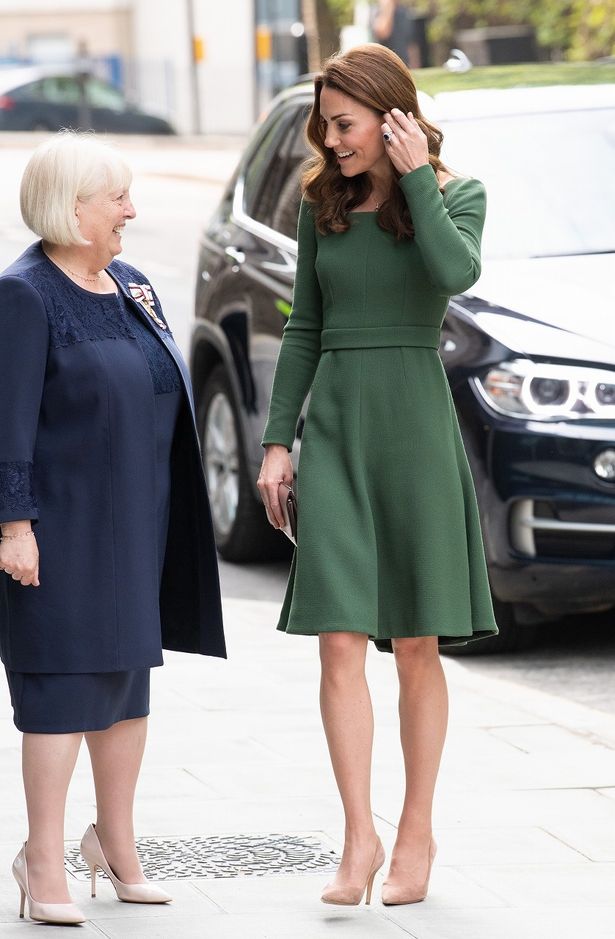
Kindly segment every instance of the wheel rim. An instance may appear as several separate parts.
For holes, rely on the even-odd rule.
[[[236,518],[239,499],[239,464],[238,445],[234,414],[228,398],[221,392],[217,392],[212,399],[205,418],[204,439],[204,462],[214,524],[217,531],[225,537],[230,533]]]

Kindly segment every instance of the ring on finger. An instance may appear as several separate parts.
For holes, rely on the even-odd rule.
[[[382,134],[384,142],[390,143],[394,136],[394,133],[391,131],[387,131]]]

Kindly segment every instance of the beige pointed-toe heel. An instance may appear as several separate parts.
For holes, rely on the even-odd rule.
[[[91,873],[91,896],[96,898],[96,879],[97,869],[101,869],[109,878],[115,889],[118,899],[124,902],[135,903],[161,904],[171,902],[172,897],[156,885],[149,883],[125,884],[117,878],[107,861],[101,846],[94,824],[90,824],[81,841],[80,851]]]
[[[437,850],[437,846],[432,837],[429,848],[427,875],[423,883],[418,888],[412,885],[394,884],[387,880],[383,884],[381,897],[383,905],[402,905],[415,903],[423,901],[427,897],[432,866]]]
[[[358,887],[350,885],[327,885],[324,890],[321,899],[323,903],[338,905],[359,905],[364,895],[366,905],[370,905],[374,878],[384,863],[385,853],[381,842],[378,838],[372,863],[368,874],[366,883]]]
[[[24,843],[12,866],[12,872],[20,890],[20,905],[19,914],[20,918],[24,918],[26,898],[28,902],[28,914],[30,919],[37,922],[59,925],[76,925],[86,922],[86,918],[78,907],[73,903],[41,903],[33,899],[30,892],[26,856],[26,843]]]

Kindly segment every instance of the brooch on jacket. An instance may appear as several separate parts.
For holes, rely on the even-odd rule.
[[[154,307],[154,298],[152,289],[149,284],[138,284],[131,282],[128,285],[131,297],[144,307],[145,310],[150,317],[161,329],[165,330],[168,328],[166,324],[156,313]]]

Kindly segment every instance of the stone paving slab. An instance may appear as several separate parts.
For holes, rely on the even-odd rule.
[[[197,921],[194,917],[181,916],[169,924],[159,921],[139,924],[119,919],[99,927],[102,935],[115,939],[169,939],[172,935],[186,939],[261,939],[330,939],[381,939],[406,939],[415,935],[403,926],[381,919],[369,910],[366,915],[339,913],[316,914],[286,913],[274,918],[267,914],[247,914],[232,916],[218,916]]]
[[[613,918],[602,909],[593,908],[533,910],[531,914],[515,909],[473,909],[435,912],[430,909],[426,903],[416,910],[402,909],[387,912],[387,919],[409,930],[411,935],[421,939],[613,939]]]
[[[542,939],[546,937],[612,939],[615,910],[615,733],[603,714],[506,681],[475,675],[459,660],[444,659],[451,696],[451,726],[435,806],[436,838],[440,847],[426,903],[403,908],[384,908],[378,901],[382,874],[376,880],[372,906],[349,909],[322,906],[319,899],[325,877],[315,874],[184,879],[165,882],[176,899],[168,908],[119,904],[109,884],[101,880],[99,898],[90,900],[87,883],[72,877],[71,890],[91,921],[79,930],[55,927],[52,935],[200,939],[383,939]],[[137,798],[136,823],[140,838],[182,838],[234,834],[311,833],[340,851],[343,837],[342,818],[322,732],[318,704],[318,660],[316,640],[282,636],[274,630],[278,604],[228,599],[225,604],[230,656],[229,662],[167,653],[165,667],[153,671],[149,743]],[[25,833],[25,814],[20,782],[19,737],[12,724],[5,684],[0,685],[0,936],[27,936],[36,926],[17,920],[19,893],[10,875],[10,864]],[[396,718],[396,684],[392,658],[370,650],[368,666],[376,719],[374,810],[385,848],[390,852],[403,795],[402,765]],[[95,803],[86,749],[82,749],[68,799],[66,838],[76,842],[94,817]]]
[[[592,863],[563,865],[558,863],[546,866],[536,863],[482,866],[478,865],[468,870],[468,874],[477,884],[496,892],[506,900],[508,905],[515,908],[549,908],[553,910],[580,907],[608,908],[612,924],[615,928],[615,865]]]

